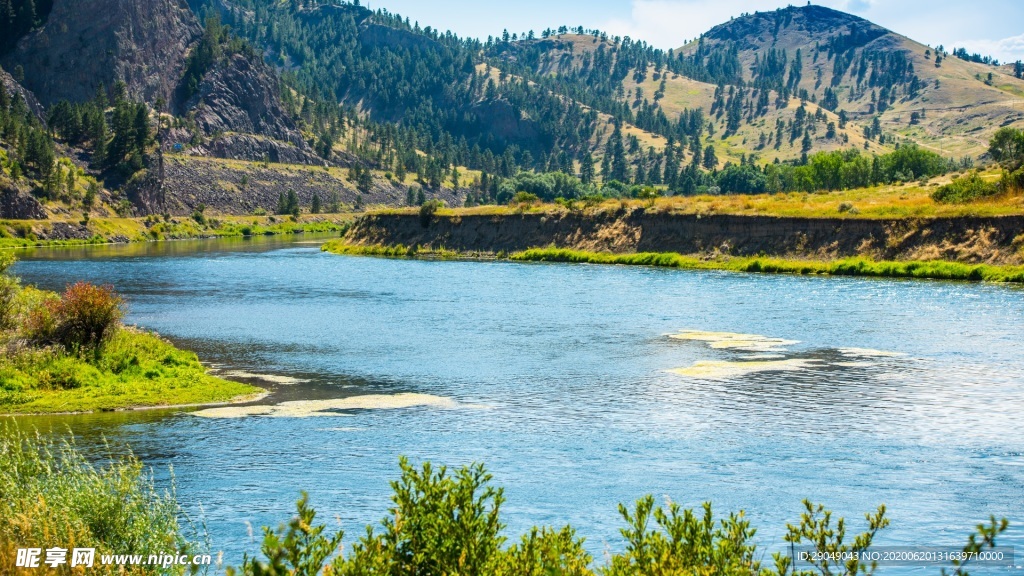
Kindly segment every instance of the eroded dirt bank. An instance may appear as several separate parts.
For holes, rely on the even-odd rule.
[[[479,252],[509,252],[551,246],[581,250],[618,253],[647,252],[677,252],[683,254],[729,254],[738,256],[763,255],[811,258],[862,256],[890,260],[944,260],[968,263],[1024,264],[1024,216],[902,219],[805,218],[758,216],[671,214],[635,208],[609,212],[587,213],[534,213],[499,215],[436,215],[426,222],[417,214],[370,214],[359,219],[346,236],[352,244],[393,246],[397,245]]]

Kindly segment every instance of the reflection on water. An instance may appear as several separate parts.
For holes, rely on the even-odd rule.
[[[893,516],[886,543],[955,544],[990,513],[1015,521],[1006,544],[1024,545],[1024,438],[1014,431],[1024,428],[1024,290],[977,284],[785,277],[596,266],[393,260],[322,255],[315,245],[237,241],[145,246],[171,252],[129,255],[113,247],[55,255],[38,250],[16,267],[23,279],[56,289],[77,278],[113,284],[131,300],[130,319],[190,348],[223,372],[279,378],[263,405],[329,406],[345,398],[412,394],[489,408],[448,410],[422,402],[392,410],[346,410],[344,418],[200,418],[182,410],[25,419],[26,425],[73,429],[85,446],[129,445],[165,479],[173,465],[180,499],[195,513],[201,501],[216,546],[232,564],[257,546],[248,540],[246,523],[275,525],[288,518],[298,491],[306,489],[325,517],[338,517],[351,535],[385,515],[399,454],[454,465],[483,460],[506,491],[509,532],[520,533],[532,524],[575,525],[594,553],[621,546],[616,505],[651,492],[691,506],[711,499],[719,511],[746,509],[764,546],[779,547],[785,523],[797,521],[802,498],[824,502],[854,521],[883,501]],[[741,368],[731,373],[679,375],[669,371],[696,366]],[[788,370],[742,368],[786,361]]]

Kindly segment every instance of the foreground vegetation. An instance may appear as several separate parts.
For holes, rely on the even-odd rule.
[[[257,388],[209,376],[194,353],[181,350],[155,335],[121,325],[124,303],[110,288],[81,283],[71,286],[61,295],[21,286],[7,271],[12,261],[11,256],[0,253],[0,373],[0,413],[45,413],[108,410],[137,407],[220,402],[259,392]]]
[[[9,424],[0,429],[0,524],[0,571],[6,574],[35,573],[41,569],[15,569],[17,549],[29,546],[43,548],[59,547],[70,550],[75,547],[96,547],[95,563],[88,574],[183,574],[184,569],[163,569],[159,566],[101,566],[100,557],[107,554],[201,554],[204,549],[187,525],[183,526],[179,520],[181,512],[172,494],[157,492],[151,476],[134,456],[109,455],[109,463],[102,467],[89,462],[74,445],[73,440],[58,442],[25,432]],[[72,573],[65,564],[61,573]]]
[[[264,527],[260,557],[246,557],[239,568],[227,568],[231,575],[355,576],[359,575],[570,576],[644,576],[686,574],[760,576],[871,575],[877,566],[856,560],[795,566],[787,553],[766,554],[754,541],[756,530],[741,512],[716,517],[709,502],[694,511],[672,502],[659,507],[652,496],[643,497],[632,506],[620,505],[622,552],[611,554],[598,566],[571,525],[560,528],[536,527],[509,543],[500,514],[505,498],[481,464],[452,471],[426,463],[417,468],[402,458],[400,479],[392,483],[392,508],[377,528],[371,526],[342,554],[343,531],[329,533],[325,525],[316,523],[316,512],[304,494],[297,502],[297,515],[278,529]],[[97,547],[97,554],[206,553],[197,530],[189,524],[171,494],[158,494],[149,475],[134,456],[111,456],[111,462],[102,468],[88,462],[71,441],[54,442],[7,425],[0,433],[0,566],[13,566],[16,549],[29,543],[37,547]],[[869,551],[878,532],[889,525],[884,505],[866,516],[866,531],[848,535],[846,521],[807,501],[797,523],[787,526],[785,542],[834,554]],[[974,553],[993,546],[1009,524],[992,518],[971,535],[963,550]],[[138,566],[126,573],[184,573],[186,568]],[[112,567],[96,566],[89,573],[122,573]],[[967,576],[967,564],[953,564],[954,575]]]
[[[345,555],[338,554],[345,533],[326,533],[326,526],[315,524],[316,514],[305,495],[297,502],[297,516],[276,531],[265,527],[261,558],[246,558],[240,570],[229,570],[229,574],[256,575],[285,574],[357,576],[375,574],[404,575],[587,576],[645,576],[686,574],[762,576],[871,575],[877,565],[858,561],[812,563],[803,568],[794,565],[788,554],[776,553],[769,557],[754,543],[755,530],[742,512],[716,517],[709,502],[697,510],[686,509],[674,502],[658,507],[652,495],[639,499],[631,508],[621,504],[623,552],[609,555],[605,563],[598,567],[571,525],[560,528],[535,527],[507,546],[500,510],[505,497],[481,464],[450,471],[426,463],[417,468],[402,459],[400,480],[392,482],[393,506],[377,531],[370,526]],[[807,502],[797,525],[787,525],[786,542],[809,547],[824,553],[842,554],[869,550],[878,531],[889,525],[884,505],[866,516],[866,532],[848,537],[845,519],[835,520],[823,506]],[[994,545],[1008,523],[993,518],[970,538],[964,550],[977,551]],[[964,565],[954,565],[956,575],[966,575]]]

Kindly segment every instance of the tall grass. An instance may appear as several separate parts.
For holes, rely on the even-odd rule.
[[[196,554],[205,550],[194,527],[184,531],[179,521],[180,510],[172,492],[161,493],[155,488],[152,476],[133,455],[111,457],[107,465],[99,466],[86,460],[71,440],[58,441],[23,431],[11,423],[0,427],[0,572],[14,573],[18,548],[96,548],[95,564],[88,574],[182,574],[183,568],[166,570],[158,566],[121,567],[100,565],[100,554]],[[47,571],[40,569],[25,569],[25,574]],[[71,574],[70,567],[65,563],[61,572]]]

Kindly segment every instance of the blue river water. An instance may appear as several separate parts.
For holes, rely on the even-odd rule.
[[[617,505],[650,494],[694,507],[711,500],[719,514],[744,509],[766,550],[781,549],[786,522],[797,523],[804,498],[825,504],[850,521],[852,531],[864,529],[863,515],[886,503],[892,523],[878,538],[882,544],[961,545],[976,524],[993,515],[1012,521],[1002,543],[1015,546],[1024,559],[1024,289],[967,283],[778,276],[601,266],[386,259],[329,255],[308,241],[216,241],[30,252],[14,268],[24,281],[55,290],[79,279],[112,284],[130,301],[129,321],[194,350],[216,370],[270,386],[273,393],[260,404],[411,393],[435,396],[437,405],[284,416],[202,417],[189,410],[23,418],[34,426],[71,427],[85,448],[99,450],[101,435],[116,446],[130,446],[155,472],[160,487],[169,487],[171,467],[182,507],[207,525],[212,543],[230,565],[257,549],[258,527],[286,522],[302,489],[332,527],[339,521],[351,540],[385,516],[399,456],[454,466],[483,461],[508,498],[502,513],[512,536],[534,525],[574,525],[596,558],[623,547]]]

